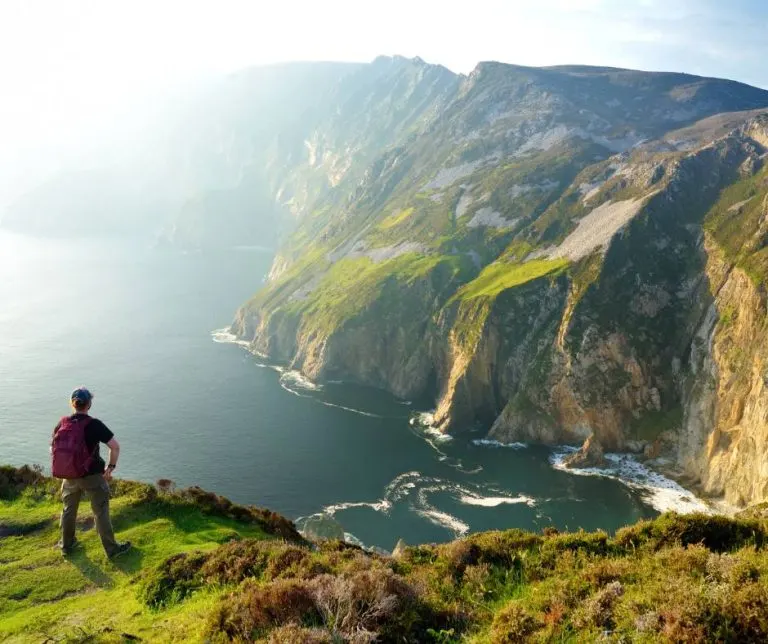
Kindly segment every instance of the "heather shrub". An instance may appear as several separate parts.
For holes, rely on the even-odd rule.
[[[270,632],[266,640],[267,644],[334,644],[337,642],[328,631],[317,628],[306,628],[293,623],[275,629]]]
[[[591,585],[598,588],[606,585],[612,582],[624,579],[633,575],[633,567],[632,562],[626,559],[597,559],[587,564],[580,573]]]
[[[221,584],[227,584],[238,583],[247,578],[259,578],[267,568],[272,551],[280,546],[272,542],[250,539],[244,539],[230,542],[221,546],[210,554],[202,569],[202,574],[207,580]]]
[[[700,544],[696,544],[685,547],[679,546],[664,549],[654,554],[653,556],[655,560],[664,571],[669,575],[674,575],[675,577],[704,576],[706,571],[707,563],[711,553],[707,548]]]
[[[619,546],[625,549],[644,547],[657,550],[665,546],[701,544],[714,552],[723,552],[740,548],[746,545],[762,546],[766,539],[766,529],[759,521],[750,519],[735,519],[723,516],[713,516],[701,514],[679,515],[672,513],[666,513],[653,520],[641,521],[634,525],[623,528],[617,532],[614,541]]]
[[[517,644],[530,640],[532,635],[542,627],[541,623],[524,608],[518,600],[512,600],[494,616],[491,628],[490,637],[491,644]]]
[[[152,609],[159,609],[180,601],[202,585],[202,580],[200,572],[206,560],[206,555],[199,553],[174,555],[145,575],[139,587],[138,595],[140,600]]]
[[[53,482],[53,479],[47,479],[43,474],[42,468],[39,466],[32,467],[25,465],[20,467],[6,466],[4,465],[0,467],[0,499],[11,500],[15,498],[28,488],[44,486],[46,482]]]
[[[321,625],[321,617],[316,606],[313,595],[306,582],[294,580],[279,580],[262,585],[253,580],[246,580],[234,593],[222,600],[210,617],[208,625],[209,635],[214,638],[241,641],[251,641],[265,636],[272,630],[278,627],[291,625],[303,627]]]
[[[624,589],[620,581],[613,581],[597,592],[584,603],[574,617],[574,624],[581,629],[587,629],[591,627],[596,627],[600,629],[610,630],[614,629],[614,618],[613,614],[614,608],[620,598],[624,593]]]
[[[327,628],[332,632],[357,642],[372,642],[381,637],[385,642],[413,638],[413,628],[418,618],[417,609],[417,596],[413,589],[403,578],[386,568],[378,568],[341,576],[324,575],[316,578],[310,582],[313,596],[317,607]]]
[[[156,486],[159,491],[163,493],[172,493],[176,488],[175,482],[169,479],[162,478],[156,482]]]
[[[728,597],[724,597],[720,608],[723,625],[719,629],[725,642],[729,635],[731,642],[768,642],[768,588],[765,583],[747,583],[733,588]]]
[[[562,533],[548,537],[543,543],[541,547],[542,556],[545,558],[556,559],[559,554],[569,551],[576,552],[580,552],[603,556],[608,554],[610,549],[608,534],[602,531],[590,532],[580,531],[573,533]]]
[[[465,540],[477,549],[478,554],[476,563],[485,563],[494,566],[510,567],[518,561],[520,552],[534,549],[541,545],[544,540],[540,536],[517,529],[512,529],[504,531],[495,531],[473,534]]]
[[[306,548],[282,543],[278,548],[273,547],[265,572],[265,577],[271,580],[279,578],[294,578],[307,579],[328,572],[328,568],[312,557],[312,553]]]
[[[461,580],[467,566],[473,566],[479,563],[481,554],[481,550],[476,544],[472,543],[465,539],[460,539],[453,542],[440,546],[440,556],[437,565],[457,581]]]

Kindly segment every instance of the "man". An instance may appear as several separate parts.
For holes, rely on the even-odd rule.
[[[61,419],[54,429],[51,447],[53,476],[64,479],[62,485],[63,511],[61,517],[61,539],[59,546],[64,556],[68,556],[76,545],[75,531],[78,507],[83,493],[88,496],[95,519],[96,528],[108,558],[112,559],[128,551],[131,546],[130,542],[118,543],[115,539],[109,512],[110,491],[108,483],[117,464],[120,448],[112,432],[99,420],[88,415],[94,397],[88,389],[81,387],[72,392],[70,401],[74,414]],[[110,448],[109,461],[106,466],[99,452],[99,443],[104,443]]]

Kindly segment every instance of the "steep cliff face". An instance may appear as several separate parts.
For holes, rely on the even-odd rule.
[[[586,68],[528,69],[485,63],[460,83],[440,118],[423,121],[420,131],[391,145],[352,181],[341,184],[306,217],[282,249],[267,286],[239,311],[233,329],[259,351],[314,378],[342,378],[386,389],[402,397],[433,396],[436,426],[452,433],[477,425],[497,440],[579,444],[589,439],[589,453],[626,449],[668,459],[705,492],[740,503],[765,497],[765,426],[762,373],[766,231],[764,208],[768,127],[768,93],[693,77]],[[723,312],[739,303],[739,314]],[[720,114],[725,109],[753,110]]]
[[[715,295],[695,336],[692,350],[690,391],[685,398],[685,419],[678,449],[678,459],[687,474],[708,493],[723,496],[731,503],[739,506],[768,499],[768,334],[768,321],[764,275],[751,273],[720,247],[714,238],[708,238],[706,276]],[[757,229],[746,230],[763,251],[768,221],[768,193],[768,179],[763,177],[764,191],[751,198],[756,201]],[[730,211],[739,224],[745,224],[738,211],[748,205],[736,203],[737,208]]]

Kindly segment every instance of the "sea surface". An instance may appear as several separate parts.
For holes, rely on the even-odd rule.
[[[123,448],[116,475],[150,482],[167,477],[182,486],[199,485],[239,502],[265,506],[321,530],[344,530],[348,539],[390,550],[401,537],[408,543],[444,541],[472,531],[513,527],[538,530],[546,526],[611,530],[669,507],[694,510],[702,505],[673,483],[617,456],[614,469],[576,476],[559,468],[564,451],[524,445],[501,446],[482,441],[482,427],[447,439],[429,430],[424,403],[399,400],[383,392],[343,383],[312,384],[298,374],[272,366],[234,342],[226,331],[236,309],[258,289],[272,259],[268,249],[242,248],[220,253],[185,253],[131,241],[43,240],[0,231],[0,463],[48,465],[48,446],[53,425],[67,410],[68,395],[75,386],[86,385],[96,394],[92,412],[114,431]]]

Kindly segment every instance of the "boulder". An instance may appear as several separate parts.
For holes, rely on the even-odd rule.
[[[597,467],[601,467],[605,465],[604,451],[602,445],[594,436],[590,436],[578,451],[567,457],[564,462],[567,467],[578,468]]]
[[[392,557],[397,558],[402,557],[406,550],[407,546],[403,539],[399,539],[396,544],[392,552]]]

